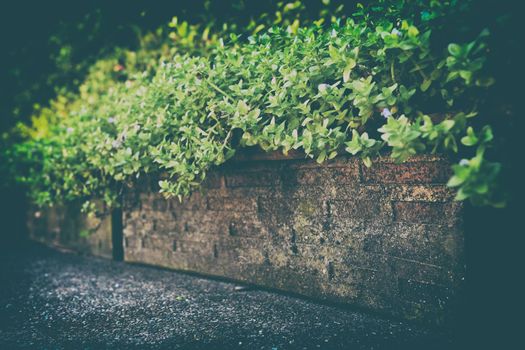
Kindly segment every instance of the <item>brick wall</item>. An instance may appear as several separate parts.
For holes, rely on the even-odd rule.
[[[32,239],[51,246],[73,250],[79,252],[107,258],[112,258],[112,238],[111,215],[86,215],[81,212],[79,205],[73,204],[66,206],[59,206],[43,208],[31,208],[28,213],[28,228],[29,234]]]
[[[356,158],[340,158],[323,165],[304,159],[283,159],[277,155],[241,157],[210,174],[203,193],[196,193],[181,203],[176,199],[165,200],[157,191],[154,181],[129,191],[124,196],[124,248],[125,260],[218,276],[332,301],[346,303],[401,317],[438,323],[446,321],[453,310],[464,274],[461,204],[453,201],[453,193],[445,185],[450,168],[445,160],[435,156],[416,157],[404,164],[396,164],[386,158],[376,160],[372,168],[366,168]]]

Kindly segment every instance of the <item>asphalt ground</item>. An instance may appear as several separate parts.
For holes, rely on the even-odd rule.
[[[453,338],[449,332],[397,320],[393,320],[344,307],[324,304],[283,294],[251,288],[243,288],[236,284],[150,267],[133,265],[58,251],[36,244],[29,244],[20,249],[1,249],[0,268],[0,349],[203,349],[448,349],[454,346]]]

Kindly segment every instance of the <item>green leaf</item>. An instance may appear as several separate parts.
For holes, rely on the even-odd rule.
[[[408,30],[408,35],[412,37],[414,37],[418,35],[419,34],[419,30],[414,26],[410,26]]]
[[[316,160],[319,163],[323,163],[326,158],[326,152],[324,151],[322,152],[318,155],[318,156]]]
[[[481,138],[482,136],[481,142],[485,143],[489,142],[493,140],[493,136],[492,129],[490,126],[484,126],[482,130],[482,133]]]
[[[450,119],[446,120],[444,120],[441,124],[444,128],[446,131],[450,131],[454,126],[455,125],[455,121]]]
[[[432,82],[432,81],[433,80],[427,79],[423,81],[420,86],[421,91],[424,92],[429,88]]]
[[[461,46],[457,45],[459,44],[452,43],[448,45],[448,51],[451,55],[456,57],[460,56],[462,51]]]
[[[447,186],[451,187],[455,187],[459,186],[464,183],[465,180],[457,176],[452,176],[447,183]]]
[[[352,70],[356,65],[356,60],[352,58],[348,58],[348,62],[343,72],[343,81],[345,82],[349,81],[350,77],[350,74]]]
[[[472,127],[468,127],[467,131],[467,135],[462,138],[461,139],[461,143],[466,146],[473,146],[477,144],[479,140],[477,136],[476,136]]]
[[[469,198],[468,192],[467,194],[461,187],[456,194],[455,199],[457,201],[462,201]]]
[[[477,78],[475,84],[480,87],[484,87],[484,88],[492,86],[495,82],[495,79],[491,77],[479,77],[481,78]]]

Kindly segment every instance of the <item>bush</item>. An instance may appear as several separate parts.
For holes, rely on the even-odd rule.
[[[493,143],[492,126],[477,117],[480,104],[494,80],[487,71],[489,31],[481,30],[460,42],[443,42],[444,23],[459,20],[468,9],[469,2],[376,2],[366,6],[359,5],[351,17],[303,21],[294,15],[283,23],[282,15],[303,4],[299,2],[284,5],[276,24],[266,29],[275,19],[266,18],[243,29],[230,26],[213,34],[211,29],[174,20],[170,23],[171,33],[163,39],[150,34],[143,38],[142,47],[134,51],[119,50],[95,63],[77,93],[60,96],[33,118],[33,126],[20,126],[18,130],[26,138],[4,151],[11,173],[27,185],[34,200],[41,205],[78,199],[102,198],[113,205],[123,188],[145,174],[157,174],[160,188],[166,196],[184,196],[197,189],[210,169],[225,162],[243,147],[258,146],[267,151],[300,149],[319,162],[347,153],[361,157],[367,166],[371,166],[372,158],[382,152],[401,162],[418,153],[450,153],[462,158],[453,168],[454,174],[448,185],[457,188],[457,200],[469,199],[476,204],[502,206],[505,200],[499,184],[501,165],[487,158],[487,150]]]

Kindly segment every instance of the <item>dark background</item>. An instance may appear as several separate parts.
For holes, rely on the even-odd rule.
[[[220,22],[228,21],[241,24],[249,22],[250,18],[274,8],[276,1],[247,1],[237,0],[233,1],[217,0],[211,1],[197,0],[157,1],[135,0],[90,0],[71,1],[59,0],[40,1],[34,0],[19,0],[15,1],[4,1],[0,6],[0,30],[2,50],[0,65],[0,96],[2,102],[0,106],[0,132],[19,120],[26,120],[33,107],[33,103],[45,104],[60,89],[64,87],[73,88],[79,84],[89,65],[99,57],[110,52],[115,46],[132,48],[137,46],[137,33],[151,31],[169,22],[174,15],[191,23],[208,23],[213,20]]]
[[[494,73],[497,83],[487,96],[482,113],[495,127],[495,136],[500,140],[493,158],[502,159],[505,167],[505,187],[510,189],[511,197],[507,209],[474,208],[467,204],[466,228],[467,278],[462,314],[458,328],[464,342],[464,348],[503,348],[512,342],[525,343],[521,336],[521,329],[524,323],[522,311],[524,263],[525,250],[522,206],[524,178],[522,168],[524,132],[522,111],[523,89],[523,34],[520,1],[479,1],[465,21],[490,28],[493,35],[491,69]],[[0,134],[14,126],[17,121],[28,121],[34,103],[45,105],[60,89],[77,87],[90,63],[116,46],[134,48],[137,44],[136,37],[137,29],[146,32],[168,22],[174,16],[194,22],[214,18],[219,22],[229,20],[246,23],[249,18],[274,8],[276,1],[212,1],[209,7],[201,0],[155,1],[61,1],[56,0],[44,1],[19,0],[2,2],[0,9]],[[25,239],[26,203],[22,188],[11,185],[3,186],[0,178],[0,246],[15,248]],[[62,47],[71,47],[70,53],[61,52]],[[452,27],[447,29],[453,34],[458,28]]]

